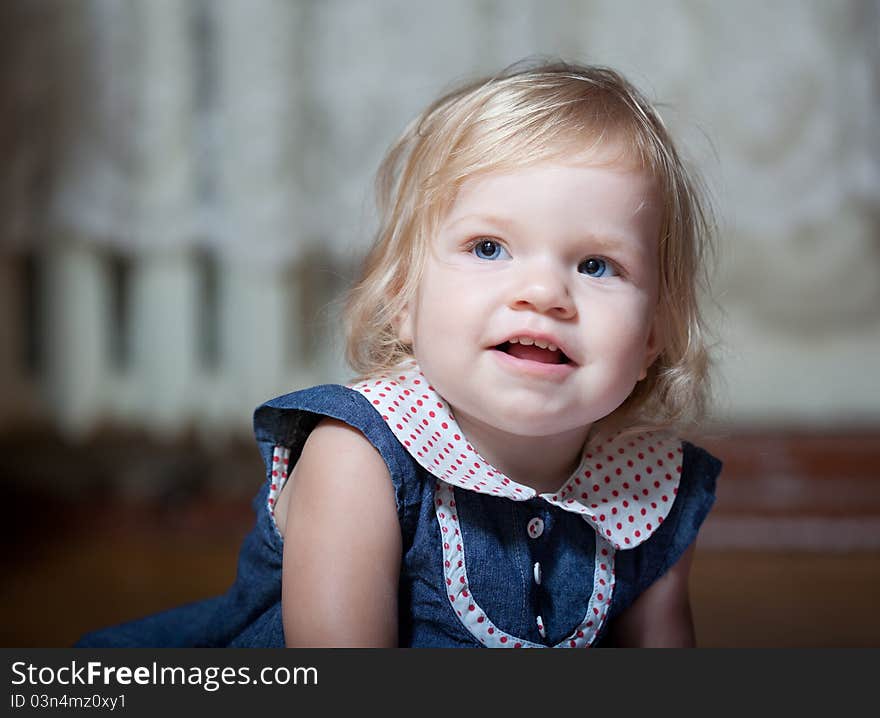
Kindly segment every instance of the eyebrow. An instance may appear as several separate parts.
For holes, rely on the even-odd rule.
[[[627,242],[621,237],[610,235],[601,235],[589,232],[585,232],[581,236],[602,248],[609,249],[627,249],[632,247],[632,242]]]
[[[458,218],[448,225],[449,228],[453,228],[460,224],[470,221],[479,222],[495,226],[508,231],[517,225],[516,221],[498,215],[476,214],[470,214]],[[630,244],[621,237],[613,235],[604,235],[586,231],[577,235],[584,240],[588,240],[604,248],[610,249],[617,248],[625,248]]]
[[[501,216],[480,214],[469,214],[458,218],[449,225],[450,228],[469,221],[481,222],[494,225],[503,229],[509,229],[515,226],[516,222]]]

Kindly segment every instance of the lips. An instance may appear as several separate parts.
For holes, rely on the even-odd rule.
[[[545,364],[568,364],[572,361],[554,339],[545,337],[535,337],[528,335],[516,335],[497,345],[494,348],[518,359]]]

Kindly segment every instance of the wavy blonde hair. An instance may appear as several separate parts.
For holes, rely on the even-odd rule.
[[[657,312],[664,347],[648,373],[613,415],[617,427],[679,426],[704,415],[709,364],[705,326],[697,299],[706,282],[704,256],[711,245],[714,224],[699,177],[685,166],[655,107],[619,73],[605,67],[546,62],[527,66],[515,65],[500,74],[465,84],[438,99],[410,123],[389,150],[377,173],[376,188],[380,225],[359,281],[347,297],[344,312],[348,362],[362,378],[388,371],[412,355],[411,347],[399,341],[395,321],[416,294],[429,243],[439,222],[452,205],[462,183],[476,174],[507,170],[549,160],[571,159],[599,148],[617,148],[613,162],[626,161],[652,174],[664,202],[660,238],[660,294]]]

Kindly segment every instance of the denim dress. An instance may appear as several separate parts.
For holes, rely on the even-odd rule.
[[[541,494],[514,481],[487,463],[467,441],[450,411],[413,362],[395,374],[349,386],[323,385],[281,396],[258,407],[254,418],[255,436],[266,467],[266,480],[254,501],[256,524],[243,543],[234,585],[223,595],[84,636],[78,646],[189,646],[284,647],[281,607],[282,538],[274,521],[273,507],[311,431],[325,416],[339,420],[360,431],[384,459],[392,481],[403,543],[399,589],[399,644],[405,647],[582,647],[602,645],[615,618],[678,560],[694,540],[712,505],[721,463],[702,449],[660,433],[622,434],[587,449],[579,466],[559,492]]]

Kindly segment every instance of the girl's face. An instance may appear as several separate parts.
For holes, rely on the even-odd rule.
[[[654,184],[644,172],[619,166],[549,163],[467,179],[435,235],[417,295],[400,318],[400,339],[411,344],[423,373],[449,404],[465,432],[485,430],[520,436],[549,437],[588,431],[591,424],[611,413],[624,401],[660,351],[655,324],[659,280],[658,247],[660,208]]]

